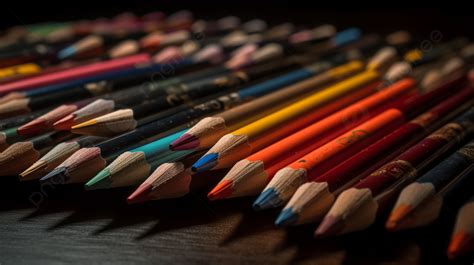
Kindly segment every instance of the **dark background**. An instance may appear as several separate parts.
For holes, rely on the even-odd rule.
[[[5,28],[12,25],[48,21],[64,21],[88,18],[110,17],[125,11],[132,11],[138,14],[144,14],[151,11],[160,10],[168,14],[183,9],[191,10],[197,18],[214,19],[229,15],[236,15],[244,19],[261,18],[272,24],[290,21],[297,25],[317,25],[323,23],[330,23],[342,28],[353,26],[358,26],[366,32],[388,33],[401,29],[408,29],[415,33],[428,35],[432,30],[439,30],[447,37],[463,35],[474,36],[472,9],[466,5],[467,1],[449,1],[437,6],[433,1],[409,1],[401,0],[384,3],[391,8],[374,5],[368,1],[358,1],[345,3],[341,1],[328,2],[322,5],[317,1],[302,1],[298,0],[288,1],[245,1],[194,1],[172,0],[99,1],[84,0],[80,1],[39,1],[17,2],[11,1],[0,8],[0,28]]]
[[[43,192],[36,183],[19,183],[16,178],[0,178],[0,264],[105,264],[265,264],[281,264],[296,263],[321,264],[448,264],[444,254],[452,225],[449,218],[426,228],[394,234],[386,233],[381,222],[369,230],[335,239],[321,240],[312,239],[313,225],[284,230],[275,228],[272,223],[279,211],[255,212],[250,207],[253,197],[216,202],[208,202],[204,192],[182,198],[131,206],[125,204],[125,198],[132,190],[115,190],[91,192],[84,192],[81,187],[54,187]],[[204,2],[164,1],[125,1],[101,2],[97,1],[72,2],[9,2],[0,9],[0,28],[36,22],[71,20],[112,16],[125,11],[131,11],[142,14],[155,10],[160,10],[169,13],[185,8],[192,10],[197,18],[219,18],[231,14],[239,16],[244,20],[259,17],[273,24],[289,21],[299,25],[317,25],[323,23],[331,23],[341,28],[358,25],[365,32],[389,33],[399,29],[408,29],[422,39],[428,38],[431,31],[438,30],[447,38],[458,36],[474,36],[472,9],[451,2],[437,9],[426,3],[412,9],[404,8],[409,2],[398,1],[396,9],[378,8],[350,8],[341,2],[339,7],[310,7],[302,1],[278,2],[242,1]],[[28,199],[31,195],[41,191],[43,195],[41,202],[36,208]],[[456,261],[452,264],[472,264],[472,256]]]

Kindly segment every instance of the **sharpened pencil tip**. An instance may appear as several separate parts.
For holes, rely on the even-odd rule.
[[[216,200],[223,199],[227,198],[232,195],[233,191],[232,187],[233,185],[233,181],[229,180],[223,180],[217,184],[207,195],[210,200]]]
[[[55,130],[69,130],[75,125],[74,122],[74,115],[71,114],[58,121],[53,124]]]
[[[297,222],[298,218],[298,214],[295,213],[291,207],[290,208],[282,209],[284,210],[280,213],[275,222],[275,225],[279,227],[285,227],[293,225]]]
[[[48,168],[48,164],[47,162],[42,160],[38,160],[32,165],[21,173],[20,172],[20,177],[19,179],[23,181],[24,180],[30,180],[39,178],[41,175],[45,173],[47,166]]]
[[[205,171],[210,170],[216,166],[217,164],[218,154],[214,153],[210,153],[208,154],[207,154],[202,157],[192,165],[191,170],[196,173],[199,173]]]
[[[148,195],[151,191],[153,187],[151,184],[147,184],[145,183],[141,185],[127,198],[127,203],[130,204],[138,203],[148,201]]]
[[[273,188],[269,188],[269,189],[264,190],[255,201],[253,204],[253,208],[258,211],[273,208],[278,207],[283,205],[283,201],[281,200],[277,191]]]
[[[110,177],[110,172],[107,168],[101,171],[84,185],[85,190],[90,190],[105,189],[110,188],[112,184],[112,180]]]
[[[48,129],[47,122],[46,120],[38,118],[22,126],[17,130],[19,135],[27,136],[36,135]]]
[[[75,125],[70,128],[73,130],[78,129],[90,126],[95,124],[98,122],[94,119],[91,119],[91,120]]]
[[[183,135],[174,141],[170,144],[170,149],[174,151],[178,151],[196,149],[199,145],[199,139],[196,137],[192,135],[185,133]]]
[[[322,238],[335,235],[340,231],[342,230],[344,224],[341,218],[337,216],[327,215],[320,224],[315,232],[314,236],[317,238]]]
[[[401,222],[406,218],[413,209],[410,205],[402,204],[400,204],[391,212],[389,217],[385,225],[386,229],[390,231],[396,231]]]
[[[67,183],[68,179],[69,179],[68,175],[68,171],[67,168],[63,167],[58,167],[54,169],[49,173],[38,181],[43,182],[50,182],[54,184],[62,184]]]
[[[468,234],[463,232],[460,232],[453,235],[449,244],[447,254],[450,259],[454,259],[462,254],[467,252],[469,248],[474,248],[474,237],[473,237]]]

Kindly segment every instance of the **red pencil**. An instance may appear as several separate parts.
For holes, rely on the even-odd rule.
[[[24,125],[18,128],[18,134],[25,136],[32,136],[40,134],[48,131],[53,130],[53,124],[59,120],[81,108],[91,103],[96,98],[91,98],[68,104],[64,104],[31,121]]]
[[[278,225],[291,225],[319,221],[327,212],[334,201],[339,190],[343,190],[345,186],[349,186],[372,172],[401,153],[409,147],[417,142],[428,134],[436,129],[442,123],[463,111],[469,104],[462,104],[474,94],[474,89],[464,89],[412,120],[406,123],[388,135],[341,163],[317,177],[312,182],[300,187],[282,212],[278,220]]]
[[[75,80],[101,73],[127,68],[140,63],[145,63],[150,61],[150,56],[147,54],[140,54],[127,57],[111,60],[75,67],[61,71],[43,75],[23,79],[18,81],[0,85],[0,94],[4,94],[15,91],[22,90],[27,90],[71,80]]]
[[[380,201],[399,190],[400,188],[414,180],[420,172],[425,171],[433,162],[444,154],[450,149],[472,133],[474,129],[474,108],[471,108],[453,121],[445,125],[428,136],[418,143],[414,145],[391,161],[378,169],[349,189],[342,192],[316,231],[316,236],[324,236],[340,234],[361,230],[371,225],[375,220]]]

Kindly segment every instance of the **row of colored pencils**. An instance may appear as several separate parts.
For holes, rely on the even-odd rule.
[[[126,200],[131,204],[178,197],[209,188],[208,199],[215,200],[258,195],[252,207],[257,210],[283,207],[274,224],[281,227],[317,222],[316,237],[327,237],[363,230],[382,218],[390,232],[429,225],[439,218],[455,223],[447,253],[451,259],[474,250],[474,107],[474,45],[463,37],[436,43],[429,49],[420,49],[420,39],[403,30],[386,36],[364,34],[357,28],[338,29],[332,25],[301,27],[288,23],[270,26],[258,19],[242,22],[238,17],[230,16],[215,20],[197,20],[186,10],[171,15],[155,12],[140,17],[127,13],[110,19],[29,25],[7,29],[0,39],[0,176],[19,176],[20,181],[37,181],[54,185],[82,184],[87,191],[131,186],[134,190]]]

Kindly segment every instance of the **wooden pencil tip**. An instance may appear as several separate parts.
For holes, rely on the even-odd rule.
[[[137,123],[134,117],[133,110],[129,109],[124,109],[109,113],[79,124],[72,127],[71,131],[76,134],[91,135],[108,137],[112,136],[128,131],[132,130],[136,127]]]
[[[207,195],[210,200],[216,200],[223,199],[227,198],[232,195],[233,191],[232,187],[233,185],[233,181],[224,179],[215,186]]]
[[[447,252],[448,256],[450,259],[454,259],[459,256],[465,253],[470,249],[474,248],[474,238],[470,235],[464,232],[458,232],[452,236],[451,240],[449,244]]]
[[[11,92],[2,97],[0,97],[0,104],[3,104],[11,101],[17,99],[21,99],[25,98],[25,94],[21,92]]]
[[[71,114],[54,123],[53,126],[55,130],[62,130],[69,131],[75,124],[74,116],[75,115]]]
[[[28,136],[36,135],[46,131],[49,129],[48,122],[42,118],[38,118],[22,126],[17,130],[19,135]]]
[[[409,214],[413,211],[413,207],[409,205],[403,204],[399,204],[390,214],[390,215],[385,225],[386,229],[390,231],[394,231],[398,230],[399,226]]]
[[[32,165],[20,174],[20,180],[23,181],[29,180],[38,179],[47,174],[48,163],[46,161],[42,160],[38,160]]]
[[[199,145],[199,139],[191,134],[185,133],[183,135],[170,144],[170,149],[174,151],[178,151],[195,149],[200,146]]]
[[[322,238],[336,235],[337,234],[343,229],[344,225],[344,221],[339,216],[327,215],[322,221],[321,223],[316,230],[314,236],[317,238]]]
[[[27,99],[16,99],[6,103],[0,104],[0,118],[7,118],[16,116],[24,114],[30,112],[28,105],[29,100]]]
[[[0,155],[0,176],[11,176],[18,175],[39,159],[40,155],[31,142],[17,142],[9,147],[3,152]]]
[[[152,190],[153,186],[150,184],[144,183],[138,187],[127,199],[127,203],[130,204],[139,203],[144,202],[149,200],[148,195]]]

